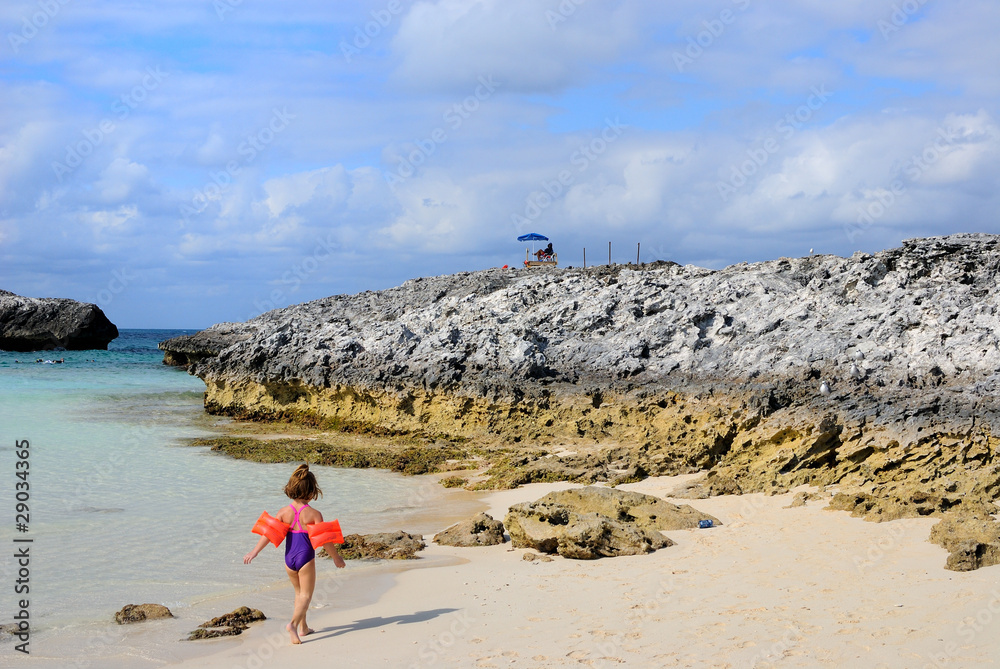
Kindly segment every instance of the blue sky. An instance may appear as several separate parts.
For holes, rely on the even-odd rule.
[[[638,241],[642,260],[666,259],[711,267],[815,252],[843,254],[894,247],[904,238],[968,231],[996,232],[1000,198],[1000,76],[1000,4],[983,0],[769,0],[646,1],[550,0],[462,0],[265,3],[254,0],[171,0],[159,3],[65,0],[8,0],[0,11],[0,287],[23,295],[68,297],[98,303],[120,327],[201,327],[324,296],[390,287],[409,278],[520,263],[525,249],[514,238],[532,230],[550,236],[564,266],[604,260],[611,240],[616,262],[634,261]]]

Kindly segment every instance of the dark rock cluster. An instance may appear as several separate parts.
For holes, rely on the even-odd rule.
[[[106,350],[109,343],[119,336],[118,329],[97,305],[58,298],[30,298],[19,296],[8,291],[0,290],[0,350],[24,352],[59,349],[72,350]]]

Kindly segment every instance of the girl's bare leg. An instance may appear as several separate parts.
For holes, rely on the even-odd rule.
[[[290,637],[293,632],[296,639],[311,632],[306,621],[307,612],[314,592],[316,573],[315,560],[312,560],[301,568],[297,574],[297,582],[295,604],[293,618],[290,624]],[[300,643],[301,639],[293,640],[292,643]]]
[[[291,643],[295,645],[302,643],[297,632],[297,626],[295,620],[295,616],[298,610],[301,591],[301,585],[300,572],[293,571],[286,566],[286,571],[293,586],[295,594],[293,613],[293,621],[285,626],[289,633]]]

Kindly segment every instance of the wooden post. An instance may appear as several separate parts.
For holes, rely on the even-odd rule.
[[[584,246],[583,251],[583,267],[586,268],[586,250]]]
[[[609,247],[608,266],[612,265],[611,264],[612,244],[609,240],[608,249]]]
[[[637,256],[636,265],[638,266],[640,263],[640,254],[641,242],[637,242]]]

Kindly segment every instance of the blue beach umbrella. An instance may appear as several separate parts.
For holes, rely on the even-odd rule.
[[[529,233],[521,236],[516,239],[520,242],[525,242],[529,241],[533,242],[538,241],[549,241],[549,238],[543,235],[536,233]],[[535,248],[532,242],[532,253],[534,253]]]

